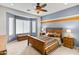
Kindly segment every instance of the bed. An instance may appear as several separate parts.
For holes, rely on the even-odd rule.
[[[62,34],[62,28],[46,28],[46,32],[49,33],[58,33],[60,35],[56,37],[53,37],[49,35],[47,37],[47,35],[35,37],[30,35],[28,35],[28,44],[29,46],[29,42],[32,46],[33,47],[37,50],[42,54],[48,54],[50,52],[55,50],[59,47],[60,43],[59,42],[61,38]]]

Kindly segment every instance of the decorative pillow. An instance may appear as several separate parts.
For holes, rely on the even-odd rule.
[[[61,37],[61,34],[55,33],[54,37]]]
[[[54,37],[55,35],[55,33],[47,33],[46,35],[49,37]]]
[[[40,35],[45,35],[45,32],[41,32]]]
[[[61,34],[59,33],[53,32],[55,33],[47,33],[45,34],[49,37],[61,37]]]

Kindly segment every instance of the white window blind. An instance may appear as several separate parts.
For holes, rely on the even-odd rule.
[[[9,35],[13,35],[14,33],[14,18],[10,17],[9,17]]]
[[[16,34],[25,33],[30,33],[30,21],[28,20],[22,20],[16,19]]]
[[[30,29],[31,25],[30,27],[30,21],[29,20],[25,20],[24,23],[24,33],[30,33]]]
[[[16,19],[16,34],[23,33],[23,28],[24,24],[23,26],[23,20]]]
[[[36,21],[32,21],[32,33],[36,33]]]

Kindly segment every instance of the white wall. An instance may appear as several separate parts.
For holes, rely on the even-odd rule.
[[[6,15],[5,8],[1,7],[0,8],[0,51],[5,50],[6,50],[6,44],[7,38],[5,38],[6,32]]]
[[[5,9],[2,7],[0,7],[0,35],[5,35],[6,31],[6,18]]]

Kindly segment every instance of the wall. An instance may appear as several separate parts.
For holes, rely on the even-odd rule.
[[[5,9],[1,7],[0,8],[0,35],[5,35],[6,31],[6,25],[5,27],[6,23],[6,19],[5,21],[6,18]]]
[[[43,28],[50,27],[61,27],[65,29],[66,30],[67,29],[71,29],[72,34],[74,37],[75,41],[75,45],[79,47],[79,35],[78,37],[79,33],[79,20],[75,20],[73,21],[60,22],[53,22],[45,24],[43,24]],[[46,19],[52,19],[65,17],[79,14],[79,5],[74,7],[73,7],[60,11],[49,15],[43,16],[44,21]]]
[[[76,6],[62,10],[52,14],[47,15],[42,17],[44,21],[45,20],[48,19],[53,19],[63,17],[65,17],[73,15],[79,14],[79,5]]]

